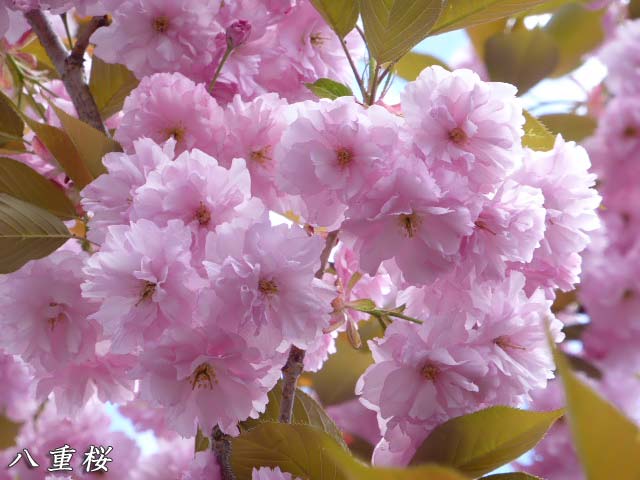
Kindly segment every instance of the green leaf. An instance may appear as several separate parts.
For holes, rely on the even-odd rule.
[[[81,159],[91,173],[92,178],[96,178],[107,171],[101,160],[105,154],[116,151],[122,151],[119,144],[88,124],[68,114],[62,110],[52,105],[65,131],[74,145]]]
[[[481,480],[544,480],[539,477],[533,476],[529,474],[522,472],[512,472],[508,473],[496,474],[483,477]]]
[[[62,219],[67,220],[77,217],[75,206],[61,188],[42,176],[30,167],[13,159],[0,157],[0,193],[4,193],[42,208]]]
[[[537,151],[547,151],[553,149],[555,142],[555,136],[536,118],[528,112],[524,111],[525,120],[524,131],[524,135],[522,141],[523,146],[530,148]]]
[[[579,142],[592,135],[597,127],[597,121],[590,117],[582,115],[570,114],[547,114],[539,117],[540,121],[554,134],[562,134],[565,140]]]
[[[58,76],[57,71],[52,61],[36,35],[32,33],[32,39],[25,46],[21,48],[21,52],[23,52],[32,55],[36,58],[38,64],[37,67],[40,70],[48,70],[56,79]]]
[[[408,52],[399,60],[395,66],[396,73],[401,77],[409,81],[415,80],[424,69],[434,65],[438,65],[448,70],[451,70],[449,66],[441,60],[433,56],[416,52]]]
[[[340,430],[317,402],[312,398],[301,390],[297,389],[294,401],[292,423],[313,426],[326,433],[341,445],[346,448],[342,434]],[[278,422],[282,395],[282,379],[277,384],[268,394],[269,401],[265,411],[258,419],[249,419],[240,424],[242,431],[251,430],[261,424],[269,422]]]
[[[22,423],[18,423],[14,422],[4,415],[0,414],[0,451],[4,450],[16,445],[16,439],[21,429]]]
[[[446,0],[442,14],[430,33],[430,35],[438,34],[475,25],[480,24],[515,15],[529,10],[533,7],[544,4],[547,0]]]
[[[211,444],[208,436],[204,435],[200,427],[198,427],[196,436],[195,441],[194,452],[196,453],[209,450]]]
[[[465,474],[475,477],[485,474],[517,458],[535,446],[542,438],[555,421],[563,415],[563,410],[544,412],[526,411],[502,406],[488,408],[471,414],[451,419],[435,429],[418,449],[411,463],[432,462],[453,467]]]
[[[484,23],[477,25],[471,26],[466,29],[468,35],[480,59],[484,61],[485,55],[485,46],[488,39],[498,34],[505,32],[507,24],[507,19],[499,19],[492,22]]]
[[[120,64],[107,64],[95,55],[92,59],[92,66],[89,87],[103,118],[107,119],[122,109],[123,104],[125,99],[134,88],[139,84],[139,80],[124,66]]]
[[[345,36],[354,29],[359,15],[359,6],[357,0],[311,0],[311,2],[323,17],[326,21],[341,38]]]
[[[550,342],[553,349],[557,370],[563,382],[567,407],[567,416],[572,433],[575,448],[581,461],[586,478],[591,479],[640,479],[640,431],[636,425],[614,406],[595,392],[576,377],[571,370],[567,357]]]
[[[306,83],[305,86],[318,97],[321,98],[335,99],[340,97],[353,96],[353,92],[348,86],[327,78],[321,78],[312,83]]]
[[[438,19],[442,10],[442,0],[360,0],[360,7],[368,46],[373,57],[380,64],[397,61],[428,35],[432,27]]]
[[[0,197],[0,273],[10,273],[19,269],[28,261],[45,257],[60,247],[72,236],[61,220],[45,210],[1,192]]]
[[[640,0],[630,0],[628,7],[628,15],[630,19],[634,19],[640,17]]]
[[[500,33],[488,39],[485,46],[485,58],[487,69],[492,80],[510,83],[516,86],[520,96],[551,73],[558,63],[559,51],[554,39],[551,35],[540,29],[529,30],[523,29],[505,33]]]
[[[559,61],[552,76],[557,77],[567,74],[581,65],[583,56],[593,50],[601,44],[605,36],[603,23],[604,19],[605,9],[595,10],[588,9],[578,4],[569,3],[558,10],[543,29],[555,40],[559,50]]]
[[[437,466],[425,466],[403,469],[393,469],[371,468],[357,460],[346,450],[325,433],[313,427],[305,425],[273,423],[265,423],[252,430],[232,439],[232,448],[231,463],[238,480],[251,480],[253,468],[264,466],[273,468],[278,467],[284,472],[291,473],[293,477],[318,480],[464,480],[462,476],[446,468]]]
[[[314,389],[323,405],[333,405],[355,398],[355,383],[373,361],[370,352],[354,349],[350,344],[345,334],[341,332],[336,341],[337,352],[329,357],[320,371],[315,373],[309,373],[304,375],[310,386]]]
[[[352,309],[363,312],[370,312],[376,310],[377,307],[374,301],[370,299],[357,299],[346,304],[345,306]]]
[[[73,143],[67,134],[62,130],[56,127],[38,122],[25,116],[23,118],[27,124],[33,131],[53,156],[65,172],[74,182],[78,189],[82,189],[94,179],[89,169],[83,162]]]
[[[12,102],[5,94],[0,91],[0,132],[7,134],[11,137],[4,139],[6,143],[6,140],[14,140],[22,138],[24,129],[24,123],[17,112]],[[4,140],[0,137],[0,141]]]

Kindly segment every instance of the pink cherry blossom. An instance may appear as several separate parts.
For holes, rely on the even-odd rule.
[[[216,32],[223,30],[215,21],[215,16],[220,6],[220,0],[189,0],[178,3],[166,0],[124,0],[114,12],[112,25],[98,30],[92,38],[96,45],[95,54],[106,62],[113,63],[123,63],[140,78],[157,72],[180,72],[189,76],[214,62],[211,48]]]
[[[329,322],[330,302],[335,295],[323,285],[321,281],[314,278],[324,242],[318,237],[310,237],[302,228],[283,225],[273,227],[265,223],[258,223],[244,232],[231,229],[210,237],[207,247],[207,258],[205,264],[219,310],[215,317],[216,324],[232,332],[241,332],[248,340],[255,335],[262,349],[266,352],[275,349],[284,351],[292,344],[304,349],[316,341]]]
[[[530,264],[514,267],[522,269],[527,277],[527,290],[530,294],[536,287],[540,286],[549,290],[556,287],[569,292],[579,280],[581,261],[579,255],[589,243],[589,232],[596,230],[600,225],[596,211],[602,199],[594,188],[596,175],[589,173],[590,163],[588,155],[584,149],[571,142],[565,142],[559,135],[553,149],[547,152],[535,152],[527,149],[522,169],[516,173],[515,177],[520,183],[542,189],[544,197],[544,207],[546,211],[546,228],[545,235],[539,247],[535,250],[533,260]]]
[[[103,162],[108,172],[100,176],[82,190],[82,206],[92,214],[88,224],[88,239],[94,242],[102,243],[106,237],[108,226],[128,224],[131,205],[134,193],[137,188],[144,184],[148,173],[163,163],[168,163],[173,160],[175,142],[169,141],[163,146],[159,146],[149,139],[141,139],[133,143],[133,153],[129,155],[121,153],[109,153],[103,158]]]
[[[250,417],[255,418],[264,410],[268,400],[267,393],[275,384],[279,376],[279,368],[263,361],[259,350],[247,347],[246,343],[240,336],[210,329],[195,329],[175,332],[172,338],[148,348],[142,353],[136,373],[140,378],[140,397],[154,405],[165,407],[170,424],[181,436],[193,437],[198,427],[208,433],[217,424],[223,432],[235,435],[239,433],[237,423]]]
[[[640,42],[640,21],[635,20],[631,21],[627,21],[618,28],[613,39],[602,48],[599,54],[599,58],[608,67],[608,74],[606,80],[606,85],[610,91],[616,95],[637,95],[640,91],[637,80],[639,74],[636,66],[637,64],[636,58],[638,54],[637,46]]]
[[[123,117],[114,137],[128,153],[133,152],[134,142],[143,136],[160,143],[173,138],[176,143],[176,154],[196,148],[213,155],[217,155],[225,137],[225,127],[223,123],[223,110],[211,96],[203,84],[197,84],[180,73],[160,73],[144,78],[126,99],[123,108]]]
[[[399,125],[397,119],[382,107],[374,106],[365,109],[354,102],[353,98],[345,97],[334,101],[322,100],[317,103],[306,103],[299,109],[298,118],[291,123],[285,131],[276,154],[279,184],[283,191],[296,195],[300,195],[307,205],[308,215],[307,222],[315,225],[331,227],[339,224],[346,205],[355,200],[381,177],[391,174],[395,152],[399,142],[398,133]]]
[[[482,193],[491,192],[504,176],[515,169],[519,164],[524,119],[519,101],[515,98],[516,90],[511,84],[482,82],[478,75],[468,70],[456,70],[450,73],[437,65],[424,70],[415,82],[408,83],[402,95],[402,109],[416,145],[425,156],[425,162],[441,169],[451,170],[469,179],[472,188]]]
[[[157,451],[150,455],[144,456],[130,475],[131,480],[175,480],[181,478],[184,472],[190,469],[197,460],[194,460],[194,444],[193,439],[186,439],[179,437],[175,437],[171,439],[160,439],[158,442],[158,447]],[[207,452],[211,458],[215,458],[212,452]],[[218,477],[212,476],[211,480],[219,480]]]
[[[17,357],[6,353],[0,350],[0,381],[3,385],[3,389],[0,393],[0,411],[6,416],[13,421],[23,421],[27,419],[37,407],[34,397],[32,378],[33,379],[32,373],[28,366]]]
[[[190,266],[191,233],[180,220],[172,220],[162,228],[148,220],[142,219],[128,226],[118,225],[110,227],[105,242],[100,251],[92,256],[86,263],[85,272],[88,278],[82,287],[84,297],[100,302],[100,308],[92,317],[100,323],[113,341],[111,348],[114,353],[126,353],[134,351],[145,341],[154,340],[161,336],[166,329],[173,325],[189,325],[190,314],[194,308],[194,295],[199,283]]]
[[[266,467],[262,467],[258,469],[254,468],[252,472],[252,480],[301,480],[297,477],[293,477],[291,473],[282,472],[278,466],[274,469]]]
[[[164,225],[173,220],[181,220],[193,233],[192,251],[196,260],[201,260],[203,255],[208,232],[214,232],[222,225],[231,223],[244,227],[264,216],[264,207],[259,199],[251,197],[250,176],[243,159],[234,159],[228,169],[218,165],[217,160],[195,149],[194,151],[181,154],[173,163],[166,163],[148,174],[146,183],[137,189],[133,200],[131,216],[132,220],[147,219],[154,221],[158,225]]]

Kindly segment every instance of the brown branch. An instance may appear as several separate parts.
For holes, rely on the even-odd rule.
[[[231,462],[231,443],[228,435],[223,433],[217,425],[213,430],[212,435],[212,448],[215,453],[217,461],[219,465],[222,480],[236,480],[236,477],[232,469]]]
[[[102,132],[106,132],[99,110],[84,78],[83,60],[84,54],[89,42],[89,38],[94,31],[101,26],[107,24],[106,17],[94,17],[76,43],[71,54],[67,56],[67,51],[61,41],[53,30],[51,25],[45,15],[39,10],[32,10],[23,14],[50,58],[62,80],[80,119]]]
[[[110,25],[111,21],[108,15],[102,16],[94,16],[86,25],[81,28],[76,41],[67,60],[68,62],[76,64],[82,65],[84,61],[84,54],[88,48],[90,39],[94,32],[99,28]]]
[[[281,400],[279,421],[282,423],[291,423],[295,398],[295,393],[297,386],[298,380],[304,369],[303,363],[305,355],[305,351],[294,346],[292,346],[286,363],[282,370],[283,376],[283,387]],[[338,230],[328,233],[325,241],[325,245],[320,257],[320,269],[315,273],[315,277],[319,279],[323,276],[330,254],[338,239]]]

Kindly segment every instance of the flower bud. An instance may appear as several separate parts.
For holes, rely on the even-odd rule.
[[[227,46],[230,48],[235,48],[245,43],[248,39],[251,33],[251,24],[247,21],[243,20],[239,20],[234,22],[227,28],[226,32],[226,36]]]

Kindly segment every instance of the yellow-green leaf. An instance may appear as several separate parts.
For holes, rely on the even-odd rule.
[[[630,19],[634,19],[640,17],[640,0],[630,0],[628,7],[628,11],[629,17]]]
[[[539,119],[549,130],[555,134],[562,134],[563,138],[566,140],[579,142],[592,135],[597,126],[597,121],[590,117],[582,115],[570,114],[549,114],[538,117]]]
[[[547,412],[526,411],[508,407],[499,406],[489,408],[467,415],[451,419],[435,429],[418,449],[411,463],[432,462],[453,467],[465,474],[475,477],[485,474],[517,458],[535,446],[542,438],[555,421],[563,415],[563,409]]]
[[[105,154],[116,151],[122,151],[119,144],[83,121],[71,116],[59,108],[52,105],[65,131],[68,135],[84,164],[88,169],[92,177],[96,178],[107,171],[101,160]]]
[[[359,13],[359,9],[358,0],[311,0],[311,2],[327,22],[340,37],[344,37],[355,28]]]
[[[9,273],[19,269],[30,260],[37,259],[47,256],[61,246],[72,236],[62,221],[47,211],[6,194],[0,193],[0,273]]]
[[[581,65],[583,56],[593,50],[601,44],[605,36],[603,23],[604,19],[605,9],[593,10],[575,3],[569,3],[558,10],[543,29],[554,39],[559,49],[559,60],[552,76],[557,77],[567,74]]]
[[[292,423],[313,426],[328,434],[342,446],[346,448],[341,431],[332,420],[315,400],[301,390],[297,388],[294,402],[292,418]],[[248,419],[240,424],[243,431],[252,429],[263,423],[270,422],[278,422],[282,395],[282,381],[279,381],[277,384],[268,394],[269,401],[265,410],[258,419]]]
[[[57,71],[52,61],[36,35],[32,33],[32,39],[20,50],[23,52],[34,56],[38,63],[38,68],[42,70],[43,69],[49,70],[52,75],[56,78],[58,77]]]
[[[488,39],[485,46],[485,60],[488,72],[492,80],[510,83],[516,86],[520,96],[550,74],[555,68],[558,62],[559,51],[555,41],[551,35],[540,29],[528,30],[522,29],[506,33],[500,33]]]
[[[442,0],[360,0],[360,8],[365,30],[365,36],[372,55],[379,64],[396,61],[427,36],[432,27],[439,17],[442,10]]]
[[[265,423],[232,439],[232,450],[231,463],[238,480],[251,480],[253,468],[264,466],[273,468],[278,467],[284,472],[291,473],[293,477],[318,480],[464,480],[463,476],[447,468],[432,465],[403,469],[386,469],[369,467],[355,458],[346,450],[325,433],[313,427],[305,425],[274,423]]]
[[[554,148],[555,142],[555,136],[536,118],[528,112],[524,111],[525,120],[524,131],[524,135],[522,141],[523,146],[530,148],[537,151],[548,151]]]
[[[5,416],[0,413],[0,451],[4,450],[16,445],[16,438],[21,430],[22,423],[18,423],[14,422]]]
[[[503,18],[492,22],[484,23],[477,25],[471,26],[466,29],[468,35],[479,57],[484,61],[486,41],[493,36],[505,32],[507,21],[508,20]]]
[[[434,65],[438,65],[448,70],[451,70],[449,66],[441,60],[433,56],[426,54],[415,52],[408,52],[399,60],[395,66],[396,73],[401,77],[409,81],[415,80],[424,69]]]
[[[195,443],[194,450],[195,453],[201,452],[209,450],[210,446],[210,439],[208,436],[204,435],[200,427],[198,427],[197,432],[195,439]]]
[[[498,19],[507,17],[527,11],[536,6],[544,4],[547,0],[446,0],[442,14],[430,33],[432,35],[493,21]]]
[[[310,385],[318,395],[323,405],[331,405],[341,403],[355,397],[355,385],[357,380],[373,361],[370,352],[353,349],[345,334],[341,333],[336,341],[337,352],[329,357],[320,371],[315,373],[305,374],[305,379],[309,381]]]
[[[109,64],[94,56],[92,59],[92,67],[89,87],[103,118],[107,119],[122,109],[123,104],[125,99],[134,88],[139,84],[139,80],[124,66],[120,64]]]
[[[0,157],[0,193],[4,193],[42,208],[62,219],[67,220],[76,217],[76,210],[73,204],[61,188],[42,176],[30,167],[13,159]]]
[[[0,91],[0,146],[11,140],[18,140],[22,138],[24,129],[24,123],[16,111],[10,99],[5,94]],[[3,139],[2,133],[7,134]]]
[[[637,426],[613,405],[599,395],[575,376],[565,355],[552,344],[557,370],[563,382],[567,407],[567,416],[572,433],[575,448],[581,461],[586,478],[595,480],[604,479],[640,479],[640,431]]]
[[[83,162],[75,146],[67,134],[62,130],[54,126],[38,122],[25,116],[23,118],[39,139],[46,147],[65,172],[74,182],[80,190],[94,179],[88,167]]]
[[[312,83],[305,83],[306,87],[319,98],[335,99],[340,97],[349,96],[353,96],[353,92],[348,86],[327,78],[321,78]]]

